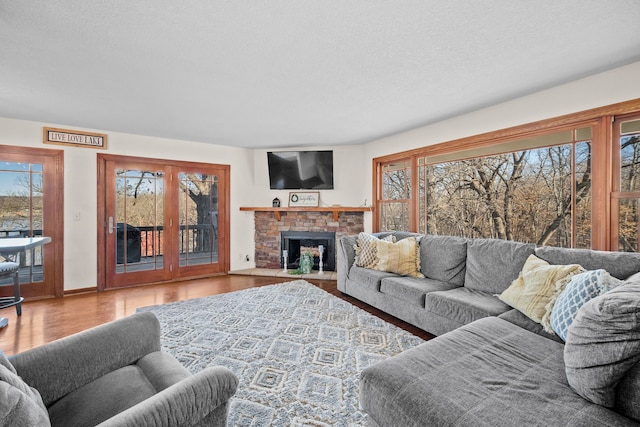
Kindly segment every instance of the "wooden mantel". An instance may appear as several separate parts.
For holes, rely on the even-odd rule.
[[[328,206],[324,207],[240,207],[240,211],[251,211],[270,212],[274,212],[276,220],[280,221],[282,212],[297,212],[301,211],[314,212],[332,212],[335,221],[338,221],[339,214],[342,212],[364,212],[371,211],[372,207],[357,207],[335,206]]]

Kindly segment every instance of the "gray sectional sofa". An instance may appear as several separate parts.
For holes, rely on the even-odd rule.
[[[533,254],[552,265],[579,264],[587,270],[605,269],[613,277],[624,280],[640,271],[640,254],[543,247],[517,242],[488,239],[476,239],[395,232],[396,241],[412,236],[419,239],[420,267],[424,278],[407,277],[354,265],[356,236],[343,236],[338,243],[337,265],[339,290],[437,336],[424,344],[366,369],[362,374],[360,386],[361,404],[369,416],[371,426],[519,426],[526,425],[601,426],[636,425],[640,418],[640,382],[640,329],[638,317],[640,310],[640,283],[624,284],[623,303],[629,307],[624,321],[626,333],[611,336],[625,336],[624,341],[607,348],[615,339],[603,338],[596,348],[579,347],[581,337],[571,338],[573,347],[594,360],[601,354],[625,354],[624,368],[606,361],[605,373],[597,370],[594,381],[589,375],[603,366],[589,366],[588,375],[567,374],[565,342],[554,334],[544,331],[542,326],[497,298],[519,275],[529,256]],[[610,366],[618,366],[615,380],[606,386],[610,397],[607,404],[592,403],[574,390],[582,384],[596,383],[611,374]],[[376,237],[383,238],[390,233],[377,233]]]

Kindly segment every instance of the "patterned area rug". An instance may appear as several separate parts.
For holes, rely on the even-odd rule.
[[[225,365],[239,377],[240,384],[230,406],[228,426],[267,426],[366,426],[366,416],[359,407],[358,394],[359,373],[367,366],[420,344],[423,340],[360,309],[303,280],[295,281],[140,309],[155,312],[161,323],[163,349],[173,355],[191,371],[195,373],[210,365]]]

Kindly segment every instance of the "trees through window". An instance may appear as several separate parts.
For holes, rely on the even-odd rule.
[[[391,155],[373,160],[378,179],[374,182],[376,215],[373,222],[374,231],[395,230],[476,238],[497,238],[551,246],[629,251],[638,251],[640,247],[640,99],[579,113]]]

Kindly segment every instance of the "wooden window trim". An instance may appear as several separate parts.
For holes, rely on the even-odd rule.
[[[592,198],[593,202],[592,213],[592,249],[611,250],[613,238],[612,233],[612,191],[614,166],[612,121],[614,116],[637,114],[640,110],[640,98],[632,100],[608,105],[565,115],[449,141],[383,156],[372,159],[373,178],[372,182],[373,204],[373,231],[380,231],[380,216],[379,201],[382,193],[381,164],[397,161],[412,161],[412,167],[417,163],[416,158],[446,154],[459,151],[469,150],[529,137],[544,133],[587,125],[593,126],[596,131],[592,137]],[[418,206],[417,193],[414,193],[410,205],[410,217],[411,231],[416,231],[418,222]],[[415,185],[412,191],[418,191]]]

